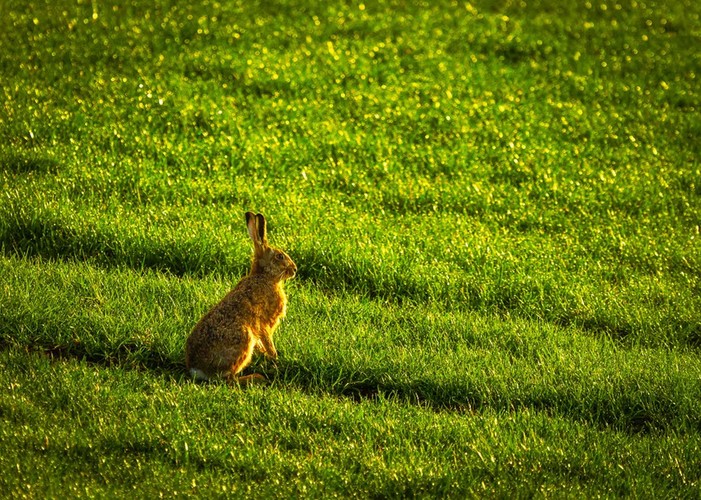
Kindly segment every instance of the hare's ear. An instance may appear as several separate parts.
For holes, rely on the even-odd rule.
[[[256,216],[257,219],[258,235],[260,241],[264,246],[268,246],[267,235],[266,222],[265,218],[262,214],[258,213]]]
[[[259,240],[257,218],[252,212],[246,212],[245,216],[246,218],[246,223],[248,230],[249,236],[256,246],[259,246],[262,242]]]

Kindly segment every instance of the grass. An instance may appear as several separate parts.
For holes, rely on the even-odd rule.
[[[157,2],[4,3],[0,37],[0,336],[0,495],[13,497],[118,496],[134,495],[373,497],[593,496],[698,497],[701,479],[701,265],[700,64],[701,10],[691,1],[562,4],[552,1],[409,4],[405,3]],[[289,284],[290,311],[275,340],[281,357],[276,365],[256,357],[252,369],[269,377],[270,386],[241,391],[219,384],[193,384],[183,371],[183,345],[195,321],[245,273],[250,253],[242,213],[261,210],[270,221],[270,238],[296,259],[300,276]]]

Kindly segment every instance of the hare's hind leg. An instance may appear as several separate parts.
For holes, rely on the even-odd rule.
[[[253,353],[255,345],[255,337],[250,332],[246,332],[242,341],[244,345],[237,347],[238,351],[235,356],[233,362],[227,371],[229,376],[233,378],[245,368],[250,363]]]
[[[246,344],[233,363],[228,371],[228,378],[230,383],[236,383],[242,386],[246,386],[255,383],[265,382],[266,378],[259,374],[253,374],[241,377],[237,376],[250,362],[256,345],[256,339],[251,332],[247,332]]]

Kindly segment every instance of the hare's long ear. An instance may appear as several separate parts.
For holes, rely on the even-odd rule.
[[[251,212],[246,212],[245,216],[246,218],[246,223],[248,230],[249,236],[253,242],[256,248],[262,246],[262,242],[259,238],[259,233],[258,228],[257,217]]]
[[[265,218],[262,214],[258,213],[256,216],[257,220],[258,234],[260,241],[264,246],[268,246],[267,235],[266,222]]]

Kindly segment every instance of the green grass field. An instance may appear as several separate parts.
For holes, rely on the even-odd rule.
[[[557,0],[426,2],[51,1],[0,0],[0,497],[252,497],[256,498],[581,497],[700,498],[701,479],[701,3],[694,1],[561,2]],[[288,286],[289,312],[275,339],[281,357],[276,364],[258,357],[247,371],[265,374],[270,385],[243,390],[220,383],[195,384],[184,371],[184,341],[197,320],[247,271],[251,250],[242,215],[247,209],[266,213],[271,241],[291,254],[301,272]]]

